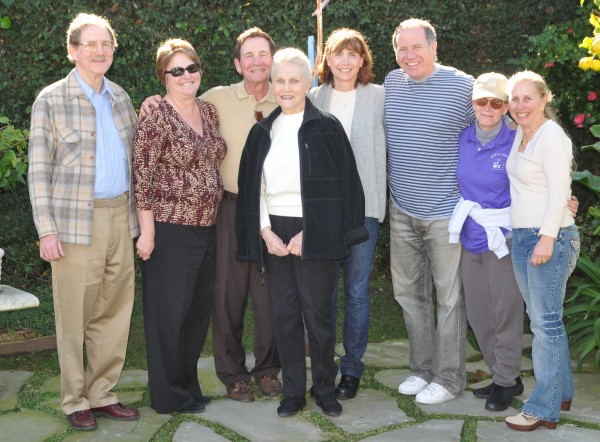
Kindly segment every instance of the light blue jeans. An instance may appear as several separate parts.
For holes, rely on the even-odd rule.
[[[536,383],[529,400],[524,404],[522,411],[543,420],[554,422],[559,421],[561,401],[573,399],[574,391],[567,337],[562,319],[564,298],[567,280],[575,265],[579,251],[579,236],[575,225],[559,229],[554,245],[552,258],[544,264],[533,266],[530,261],[534,249],[539,240],[539,228],[527,228],[513,229],[512,259],[516,279],[526,305],[532,331],[534,335],[532,350],[533,365]]]
[[[466,343],[466,314],[464,298],[461,292],[459,267],[461,254],[461,244],[449,244],[448,219],[432,220],[422,220],[408,216],[402,212],[391,201],[390,206],[390,239],[392,280],[395,298],[402,308],[410,346],[410,367],[413,374],[428,382],[434,382],[445,387],[452,395],[459,395],[466,387],[465,347]],[[437,292],[434,298],[431,285],[431,276]],[[434,299],[437,300],[437,317],[434,313]]]
[[[365,217],[365,225],[369,234],[369,239],[364,242],[351,246],[349,256],[342,260],[344,284],[344,307],[343,344],[345,353],[341,360],[340,371],[342,375],[350,375],[360,379],[364,372],[365,366],[362,359],[368,343],[369,311],[370,311],[369,280],[372,269],[379,226],[378,218]],[[335,317],[337,310],[337,298],[338,278],[336,277],[332,298],[334,317],[334,324],[336,324]]]

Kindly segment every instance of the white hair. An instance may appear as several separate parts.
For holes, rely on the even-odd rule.
[[[274,55],[271,71],[271,77],[274,77],[279,64],[286,62],[295,64],[301,68],[302,72],[308,82],[311,81],[311,72],[309,59],[301,50],[294,48],[286,48],[278,50]]]

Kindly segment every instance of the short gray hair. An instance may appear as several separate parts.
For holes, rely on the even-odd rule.
[[[424,30],[428,44],[431,46],[437,41],[437,35],[435,29],[429,21],[421,19],[411,18],[401,22],[397,28],[394,31],[392,39],[393,47],[395,51],[397,48],[397,36],[400,31],[407,29],[421,28]]]
[[[81,33],[83,29],[89,26],[95,25],[106,29],[109,34],[109,38],[113,45],[113,49],[116,49],[118,46],[116,33],[107,19],[103,17],[94,14],[80,13],[72,20],[66,34],[67,45],[71,45],[76,46],[81,43],[80,40]],[[69,53],[68,56],[69,60],[73,62],[74,61]]]
[[[311,75],[310,62],[307,56],[301,50],[294,48],[285,48],[277,51],[273,57],[273,62],[271,70],[271,77],[274,77],[279,64],[286,62],[295,64],[301,68],[303,74],[306,78],[307,82],[311,82]]]

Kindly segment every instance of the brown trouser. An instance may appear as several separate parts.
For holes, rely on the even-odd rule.
[[[237,245],[235,234],[235,201],[230,193],[222,200],[217,217],[217,265],[213,309],[212,329],[213,333],[213,351],[217,376],[226,385],[240,380],[247,381],[253,376],[257,379],[265,375],[277,375],[280,369],[279,361],[275,348],[267,292],[266,283],[253,263],[237,261],[235,257]],[[244,315],[249,295],[252,301],[252,307],[254,315],[254,345],[255,365],[249,372],[246,366],[246,353],[242,343]]]

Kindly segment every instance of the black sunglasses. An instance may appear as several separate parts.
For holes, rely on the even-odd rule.
[[[170,74],[174,77],[179,77],[183,75],[185,70],[191,74],[196,73],[200,71],[200,66],[198,63],[194,63],[192,64],[191,64],[185,68],[179,67],[172,68],[171,70],[165,72],[166,74]]]

